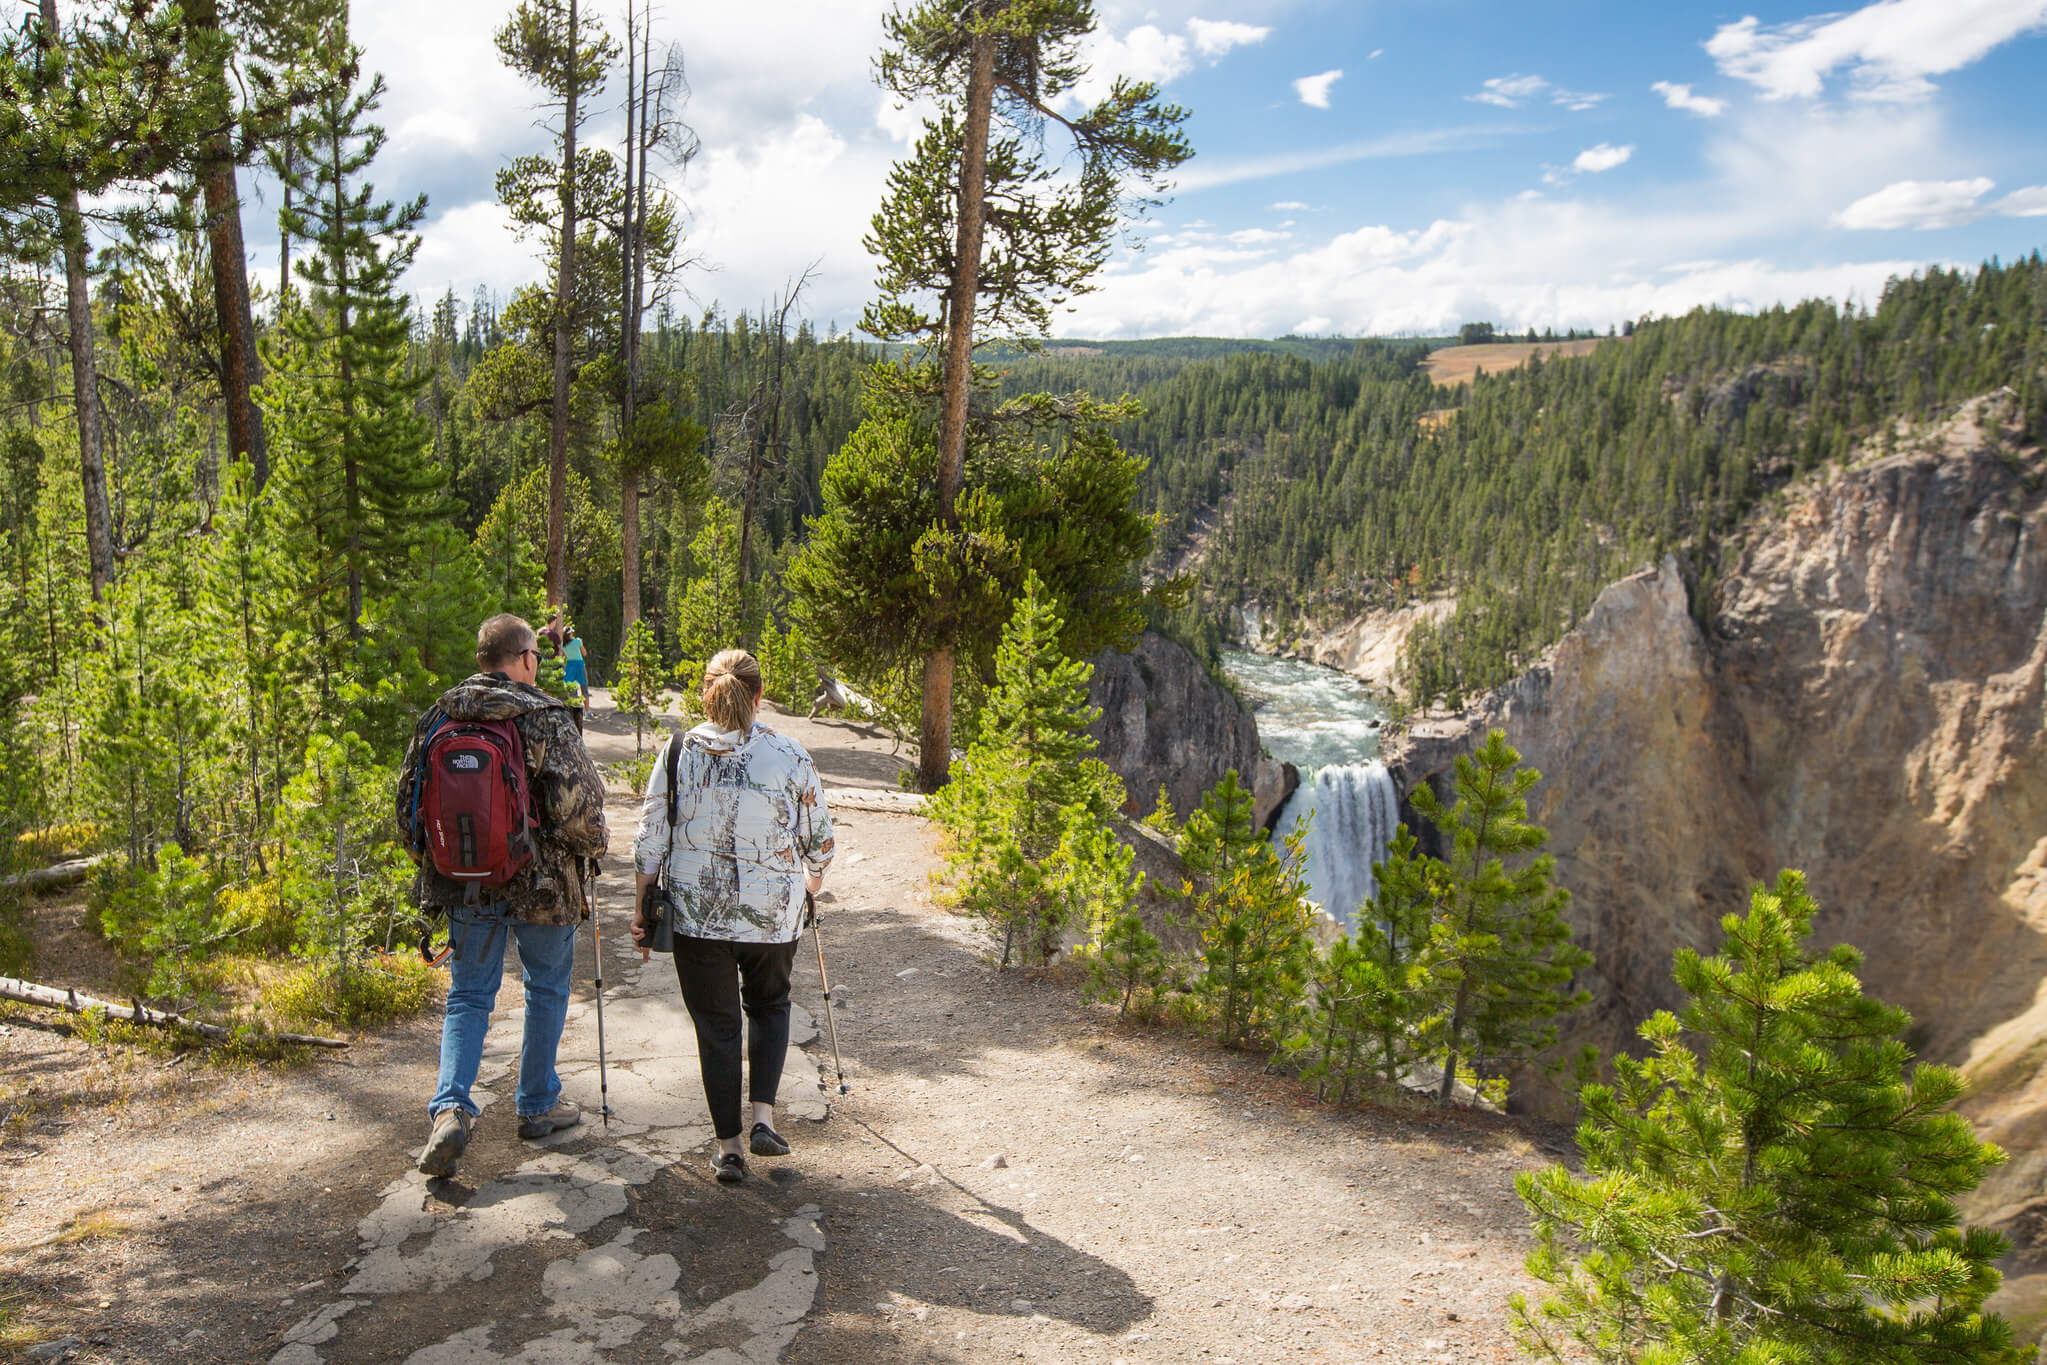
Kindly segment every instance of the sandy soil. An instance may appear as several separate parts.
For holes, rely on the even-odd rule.
[[[437,1059],[438,1018],[406,1022],[301,1069],[211,1067],[89,1048],[64,1021],[24,1009],[0,1019],[10,1098],[0,1128],[0,1300],[21,1339],[76,1339],[71,1360],[145,1362],[554,1362],[1239,1361],[1495,1361],[1515,1358],[1503,1315],[1526,1244],[1512,1175],[1549,1158],[1541,1134],[1487,1116],[1333,1110],[1252,1059],[1112,1020],[1057,977],[995,972],[969,925],[932,904],[933,838],[918,816],[844,809],[822,925],[850,1094],[831,1093],[832,1059],[810,1016],[822,1007],[812,944],[799,954],[797,1031],[781,1096],[792,1157],[755,1161],[749,1183],[731,1190],[710,1181],[692,1039],[665,959],[642,966],[625,941],[629,886],[622,855],[602,886],[610,1128],[591,1120],[543,1145],[518,1141],[505,1104],[488,1106],[456,1178],[431,1185],[411,1170]],[[810,747],[833,785],[890,788],[906,761],[874,726],[774,718]],[[564,1086],[595,1108],[594,1012],[586,979],[563,1040]],[[519,1025],[516,975],[501,998],[482,1084],[502,1096]],[[632,738],[599,700],[589,739],[600,761],[631,756]],[[621,791],[611,807],[614,855],[629,843],[636,805]],[[65,949],[83,971],[90,941]]]

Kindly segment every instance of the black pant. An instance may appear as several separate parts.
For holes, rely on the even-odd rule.
[[[682,995],[696,1031],[703,1085],[717,1136],[724,1140],[740,1135],[740,1047],[742,1007],[748,1025],[746,1050],[750,1076],[749,1097],[755,1103],[775,1104],[789,1038],[790,982],[797,943],[753,943],[675,935],[673,955]]]

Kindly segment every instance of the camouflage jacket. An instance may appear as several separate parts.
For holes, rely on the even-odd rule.
[[[676,932],[696,937],[760,943],[787,943],[800,936],[805,872],[822,876],[834,857],[834,831],[814,762],[798,742],[756,722],[745,735],[707,723],[670,740],[657,759],[646,788],[634,857],[640,873],[660,873],[677,909]],[[675,824],[670,826],[667,768],[670,757],[676,760]]]
[[[509,885],[484,893],[489,900],[506,904],[517,917],[531,923],[574,925],[588,915],[577,861],[602,854],[607,845],[603,781],[563,703],[536,688],[510,680],[500,673],[475,674],[446,692],[417,722],[399,773],[395,812],[402,842],[407,842],[422,749],[431,730],[439,719],[482,720],[514,719],[524,745],[530,785],[539,823],[535,858]],[[468,889],[435,873],[430,862],[422,864],[414,884],[414,900],[423,907],[446,908],[462,904]]]

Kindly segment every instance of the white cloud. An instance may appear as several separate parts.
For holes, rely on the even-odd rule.
[[[1690,85],[1659,81],[1650,87],[1653,91],[1662,95],[1670,108],[1684,111],[1708,118],[1719,117],[1726,109],[1726,100],[1694,94]]]
[[[1993,180],[1981,177],[1964,180],[1934,181],[1897,181],[1852,203],[1833,218],[1834,225],[1851,230],[1937,229],[1962,225],[1983,215],[1979,202],[1994,186]]]
[[[1704,46],[1723,73],[1754,85],[1768,100],[1822,95],[1827,76],[1846,67],[1854,98],[1894,103],[1924,98],[1935,89],[1929,77],[1954,71],[1975,62],[2002,43],[2047,25],[2047,0],[1881,0],[1849,13],[1820,15],[1783,24],[1765,25],[1752,15],[1722,26]]]
[[[1627,162],[1635,149],[1632,144],[1618,147],[1605,143],[1600,143],[1581,152],[1573,161],[1573,168],[1579,172],[1598,173],[1613,169]]]
[[[2000,215],[2015,217],[2034,217],[2047,216],[2047,185],[2019,189],[2006,196],[1993,207]]]
[[[1292,85],[1302,103],[1311,107],[1329,109],[1331,88],[1344,74],[1341,69],[1332,69],[1319,74],[1295,79]]]
[[[1516,108],[1520,102],[1549,88],[1549,82],[1537,75],[1517,75],[1484,80],[1482,92],[1466,97],[1471,101],[1489,104],[1504,108]]]
[[[1213,59],[1220,58],[1235,47],[1260,43],[1270,34],[1271,28],[1230,21],[1211,21],[1199,18],[1193,18],[1188,21],[1188,30],[1196,48],[1202,55]]]
[[[1568,110],[1577,111],[1585,111],[1593,108],[1610,97],[1607,93],[1591,93],[1571,91],[1559,88],[1553,92],[1553,103]]]
[[[1238,246],[1262,246],[1288,240],[1292,237],[1292,232],[1255,228],[1231,232],[1226,239],[1231,243]]]
[[[1375,60],[1383,54],[1384,48],[1378,48],[1371,51],[1368,55],[1367,60]]]
[[[1283,212],[1292,212],[1309,211],[1310,205],[1305,202],[1288,200],[1275,202],[1269,206],[1272,210]]]

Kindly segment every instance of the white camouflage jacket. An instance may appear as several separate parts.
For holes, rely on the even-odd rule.
[[[815,765],[801,744],[756,721],[746,735],[704,724],[669,742],[657,757],[646,791],[633,854],[641,873],[660,872],[677,908],[676,934],[758,943],[786,943],[800,936],[805,872],[823,875],[834,854],[833,828]],[[667,774],[671,747],[677,745],[675,823],[671,842]]]

